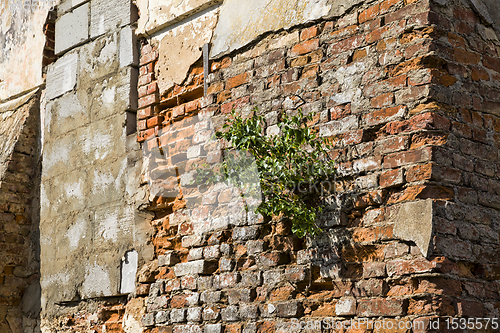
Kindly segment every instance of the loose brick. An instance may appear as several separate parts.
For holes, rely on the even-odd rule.
[[[357,315],[362,317],[383,316],[400,316],[405,314],[405,305],[404,307],[405,299],[389,298],[385,299],[359,300],[357,310]]]
[[[196,274],[210,274],[214,272],[217,268],[212,264],[205,260],[196,260],[198,261],[193,261],[185,263],[179,263],[174,267],[174,271],[176,276],[180,276]]]
[[[313,51],[319,48],[319,39],[313,39],[311,40],[304,41],[296,45],[290,50],[289,55],[290,56],[294,57],[295,56],[299,56]]]

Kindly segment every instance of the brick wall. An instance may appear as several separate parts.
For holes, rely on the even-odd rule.
[[[332,198],[334,202],[319,223],[325,232],[318,237],[302,240],[292,235],[288,223],[279,220],[248,219],[244,222],[232,220],[218,228],[209,212],[201,217],[213,222],[200,234],[187,216],[199,213],[199,206],[208,211],[225,203],[222,193],[201,193],[191,189],[172,173],[168,182],[157,183],[150,208],[156,212],[154,243],[159,266],[150,279],[140,280],[136,296],[145,300],[147,309],[142,322],[149,332],[269,332],[291,330],[293,317],[313,321],[333,316],[338,321],[360,318],[419,323],[427,326],[419,331],[430,331],[429,321],[441,317],[498,317],[499,297],[499,245],[500,201],[498,156],[500,123],[499,112],[500,44],[495,32],[463,1],[448,1],[444,7],[430,0],[411,1],[387,0],[364,5],[340,18],[267,35],[247,48],[211,62],[208,95],[201,98],[186,93],[201,85],[201,64],[192,67],[187,84],[177,86],[161,97],[156,89],[154,65],[159,53],[147,43],[142,49],[139,84],[138,139],[148,149],[176,147],[172,128],[195,115],[203,119],[209,118],[214,129],[219,129],[232,109],[247,116],[256,105],[267,120],[266,134],[272,134],[284,113],[293,114],[298,109],[316,113],[313,126],[336,144],[330,155],[338,162],[338,176]],[[428,248],[395,233],[401,211],[412,204],[431,209],[432,231]],[[170,161],[151,166],[152,173],[164,172],[176,163]],[[218,152],[213,146],[202,146],[206,160]],[[188,174],[194,169],[186,156],[182,171]],[[189,201],[201,196],[201,204],[190,206]],[[193,135],[186,147],[200,143]],[[176,129],[188,130],[192,126],[185,124]],[[176,195],[162,195],[162,190]]]
[[[39,146],[38,142],[39,130],[39,94],[32,95],[30,99],[26,99],[12,110],[1,109],[2,120],[0,124],[0,138],[2,142],[0,146],[0,202],[0,331],[8,333],[16,333],[35,328],[39,323],[38,318],[40,310],[39,261],[39,232],[37,211],[39,206],[37,195],[36,186],[39,175]]]

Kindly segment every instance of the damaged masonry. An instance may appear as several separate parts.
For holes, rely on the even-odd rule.
[[[493,0],[172,0],[99,0],[32,1],[12,0],[0,4],[0,332],[252,333],[298,331],[299,322],[385,322],[406,332],[447,331],[452,320],[474,318],[474,329],[481,330],[500,316],[500,4]],[[335,161],[335,176],[316,224],[322,233],[299,238],[292,231],[293,220],[259,214],[256,209],[263,201],[260,177],[254,177],[243,191],[233,180],[206,185],[197,181],[200,165],[220,163],[232,146],[213,135],[230,119],[235,115],[246,119],[257,113],[265,119],[262,136],[280,136],[285,116],[312,115],[306,126],[330,143],[329,157]],[[245,156],[236,167],[251,174],[258,174],[255,156]],[[385,331],[369,326],[358,328],[363,332]]]

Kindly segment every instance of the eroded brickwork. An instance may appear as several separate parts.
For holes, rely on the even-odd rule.
[[[145,300],[146,312],[141,323],[152,332],[254,332],[291,331],[294,317],[306,321],[333,317],[339,321],[354,318],[374,319],[382,317],[396,324],[400,322],[424,325],[419,329],[400,329],[401,332],[432,331],[428,323],[440,317],[498,317],[498,236],[500,217],[498,210],[499,61],[497,33],[464,1],[406,1],[391,0],[363,5],[339,18],[268,35],[248,47],[211,62],[208,96],[188,102],[179,98],[187,87],[178,86],[161,97],[156,89],[154,67],[159,52],[147,44],[142,48],[139,90],[139,141],[148,147],[176,148],[175,144],[161,139],[173,136],[164,130],[195,114],[210,118],[213,129],[220,129],[232,109],[247,117],[255,106],[267,119],[267,135],[275,134],[283,113],[293,114],[298,109],[317,114],[312,125],[336,144],[330,155],[338,161],[338,177],[330,208],[320,222],[325,233],[312,239],[300,240],[291,234],[289,225],[282,221],[247,220],[243,222],[234,220],[199,235],[189,216],[194,213],[184,199],[190,196],[189,190],[170,197],[156,196],[151,206],[156,212],[154,241],[159,267],[139,283],[136,293]],[[430,226],[427,244],[420,239],[424,231],[408,231],[404,227],[413,220]],[[201,193],[201,205],[208,212],[226,198]],[[184,184],[172,174],[171,181],[164,184],[167,191]],[[192,84],[201,72],[194,65],[185,86]],[[419,220],[418,210],[428,211],[430,218]],[[211,149],[202,148],[208,158]],[[405,210],[413,212],[406,219]],[[361,329],[380,332],[389,330]]]
[[[38,318],[40,312],[39,259],[40,254],[39,249],[38,203],[36,186],[40,171],[39,156],[39,94],[31,93],[10,107],[4,105],[0,110],[0,149],[0,273],[0,331],[7,333],[32,332],[39,323]]]

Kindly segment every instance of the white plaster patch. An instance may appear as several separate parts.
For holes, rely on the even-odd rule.
[[[102,101],[105,105],[106,104],[110,105],[114,103],[116,94],[116,87],[112,86],[114,87],[107,88],[103,90],[102,95]]]
[[[82,148],[85,154],[94,154],[95,159],[101,159],[105,158],[108,154],[112,145],[112,137],[108,134],[104,134],[87,130],[84,136],[85,137]]]
[[[86,267],[85,279],[82,285],[81,290],[81,294],[83,298],[97,297],[102,296],[109,296],[113,294],[112,291],[110,279],[108,271],[104,267],[94,264],[93,265]]]
[[[42,275],[41,279],[40,284],[42,288],[46,288],[52,285],[56,284],[60,286],[63,285],[67,285],[69,282],[70,277],[68,273],[66,272],[60,272],[55,274],[49,275]]]
[[[135,280],[137,271],[138,263],[138,255],[137,251],[133,250],[125,253],[124,257],[122,260],[121,274],[120,293],[125,294],[133,292],[135,289]]]
[[[45,176],[52,167],[56,165],[61,163],[65,163],[69,160],[70,152],[72,148],[72,145],[66,146],[68,145],[58,145],[51,147],[49,152],[47,152],[48,149],[45,150],[43,158],[43,168],[42,175]]]
[[[74,183],[66,184],[65,189],[65,193],[68,198],[84,199],[83,188],[83,182],[84,181],[80,180]]]
[[[98,234],[106,240],[111,240],[114,242],[116,242],[118,238],[118,214],[115,210],[115,212],[106,214],[103,219],[99,220]]]
[[[95,193],[100,192],[105,192],[111,184],[113,184],[115,180],[114,176],[110,173],[102,173],[96,170],[94,170],[93,188],[93,192]]]
[[[110,240],[115,243],[121,237],[127,237],[134,236],[134,227],[135,215],[133,206],[128,206],[114,209],[110,208],[105,211],[96,212],[95,220],[97,225],[97,237],[101,237],[105,240]]]
[[[87,222],[84,218],[80,217],[76,221],[68,230],[66,234],[67,239],[68,238],[70,246],[73,250],[77,248],[80,240],[85,237],[85,235],[87,227]]]

